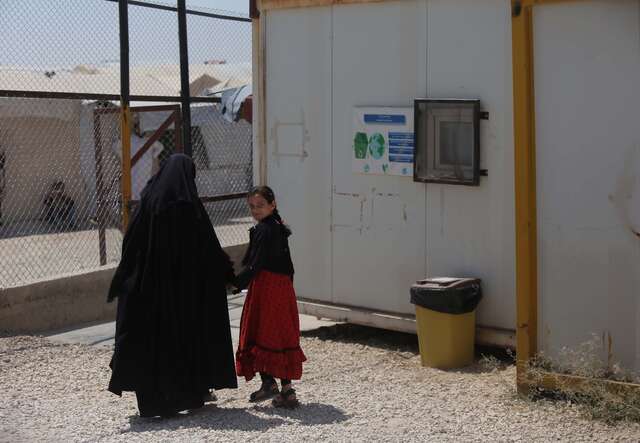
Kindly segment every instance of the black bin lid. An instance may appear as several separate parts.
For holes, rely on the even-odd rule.
[[[482,298],[481,280],[477,278],[434,277],[418,281],[411,287],[411,303],[438,312],[452,314],[462,314],[474,311]]]

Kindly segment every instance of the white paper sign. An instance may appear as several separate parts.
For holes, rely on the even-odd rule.
[[[352,141],[352,165],[354,173],[365,174],[397,175],[409,177],[413,175],[414,141],[413,119],[414,113],[413,108],[403,107],[356,107],[354,111],[354,125]]]

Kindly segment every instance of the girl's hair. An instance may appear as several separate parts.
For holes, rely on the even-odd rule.
[[[270,187],[266,186],[255,186],[248,193],[247,197],[250,197],[258,195],[263,197],[269,204],[273,203],[275,200],[275,196],[274,192]]]
[[[266,186],[256,186],[251,189],[246,197],[259,196],[263,197],[269,204],[275,203],[275,193],[270,187]],[[273,216],[284,229],[285,233],[289,236],[291,233],[290,228],[286,225],[281,217],[276,206],[273,212]]]

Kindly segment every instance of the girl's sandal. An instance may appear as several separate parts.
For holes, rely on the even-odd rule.
[[[263,401],[271,398],[278,394],[278,388],[277,383],[273,382],[271,383],[263,383],[258,391],[251,393],[249,401],[254,403]]]
[[[299,402],[296,396],[296,391],[292,388],[287,390],[280,393],[273,399],[272,403],[274,407],[282,408],[293,409],[299,406]]]

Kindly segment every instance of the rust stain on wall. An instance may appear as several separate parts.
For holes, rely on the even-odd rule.
[[[615,189],[609,196],[609,200],[613,205],[621,220],[635,237],[640,239],[640,214],[637,213],[640,206],[636,200],[640,198],[637,194],[639,185],[637,173],[639,168],[637,168],[640,158],[640,144],[637,144],[629,149],[625,157],[624,165],[621,172],[616,181]]]

